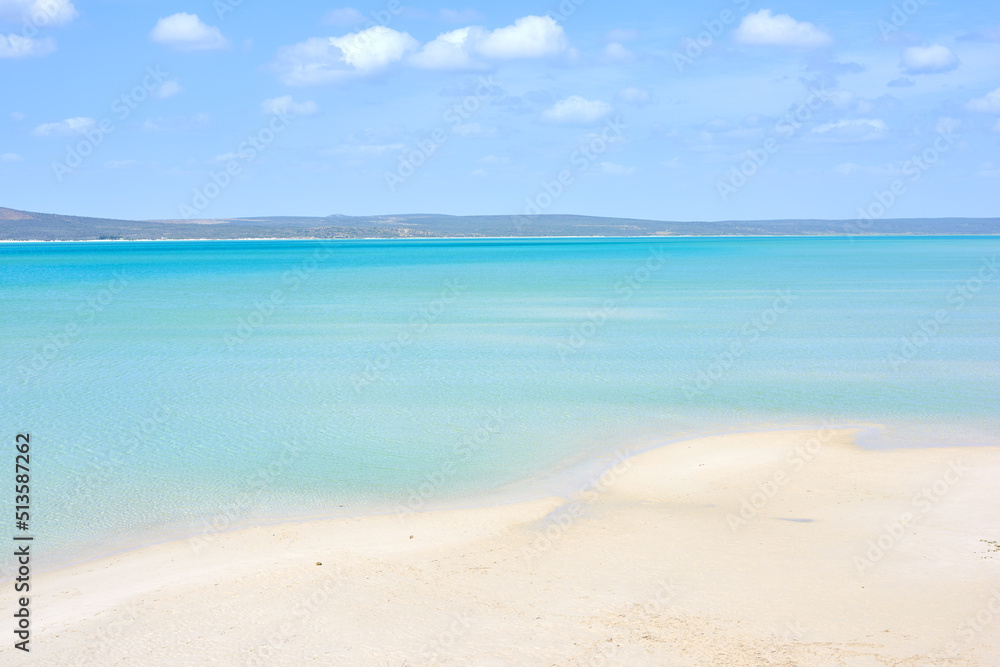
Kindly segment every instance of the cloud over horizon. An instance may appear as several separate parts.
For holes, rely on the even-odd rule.
[[[82,134],[96,127],[97,123],[94,118],[84,117],[75,117],[56,122],[42,124],[34,128],[31,133],[35,136],[70,136],[76,134]]]
[[[578,95],[573,95],[555,103],[555,105],[543,112],[542,118],[551,123],[559,124],[582,125],[594,124],[608,117],[613,111],[613,107],[609,104],[599,100],[590,100]]]
[[[0,33],[0,58],[15,59],[46,56],[56,51],[56,45],[55,40],[49,37],[38,39],[29,38],[14,34],[4,35]]]
[[[310,115],[315,114],[318,110],[318,105],[312,101],[308,101],[300,103],[295,102],[290,94],[285,96],[265,99],[261,105],[261,111],[266,114],[273,115]]]
[[[150,39],[154,42],[168,46],[180,51],[214,50],[227,48],[229,43],[217,27],[208,26],[197,15],[181,12],[159,19],[150,34]]]
[[[925,47],[909,47],[902,53],[901,67],[906,74],[919,74],[938,73],[950,71],[959,66],[959,60],[952,50],[945,46],[936,44]]]
[[[562,27],[549,16],[526,16],[516,20],[513,24],[490,31],[480,26],[468,26],[439,34],[436,38],[422,45],[408,33],[379,25],[338,37],[312,38],[280,48],[269,68],[287,85],[301,86],[344,82],[380,73],[395,65],[432,70],[484,70],[499,61],[553,57],[566,53],[569,43]]]
[[[773,15],[770,9],[762,9],[757,12],[746,15],[734,33],[737,42],[749,45],[764,45],[792,47],[809,49],[829,45],[834,41],[831,36],[811,23],[798,21],[786,14]]]
[[[71,0],[0,0],[0,20],[7,21],[14,23],[28,22],[36,28],[65,25],[77,17],[79,13]]]

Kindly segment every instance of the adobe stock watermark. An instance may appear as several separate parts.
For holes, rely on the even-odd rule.
[[[949,462],[948,468],[941,477],[925,487],[910,500],[913,511],[902,512],[894,522],[883,525],[883,532],[867,542],[868,550],[862,555],[854,557],[854,564],[860,575],[877,563],[900,542],[905,535],[907,528],[918,524],[952,489],[964,476],[969,469],[959,460]]]
[[[448,128],[439,126],[433,129],[426,137],[416,140],[413,147],[405,150],[400,156],[395,171],[384,171],[383,178],[389,190],[393,192],[415,174],[419,168],[428,162],[433,154],[448,141],[450,134]],[[486,105],[499,85],[491,76],[479,78],[477,87],[473,93],[467,96],[461,101],[450,106],[442,115],[442,121],[454,131]]]
[[[941,650],[930,654],[935,666],[952,665],[954,659],[958,657],[961,653],[963,645],[968,645],[979,635],[985,631],[1000,615],[1000,587],[994,587],[990,592],[990,596],[974,613],[967,616],[955,631],[955,638]]]
[[[65,324],[61,330],[51,334],[41,341],[37,351],[26,364],[19,366],[19,373],[24,383],[36,378],[66,349],[76,342],[85,330],[94,323],[98,315],[106,310],[128,283],[122,271],[118,270],[112,273],[112,278],[106,282],[105,286],[88,296],[77,306],[74,318]]]
[[[782,141],[788,141],[824,106],[830,101],[832,95],[824,88],[812,89],[804,101],[785,114],[773,128],[773,132],[781,136],[781,141],[774,137],[769,137],[764,140],[759,148],[749,149],[743,154],[747,157],[741,162],[732,166],[726,178],[716,180],[716,190],[723,202],[743,188],[769,161],[782,147]]]
[[[557,8],[546,12],[546,15],[558,22],[564,21],[574,14],[588,0],[562,0]]]
[[[599,333],[618,309],[628,302],[637,291],[652,278],[653,274],[661,269],[666,263],[664,251],[659,247],[653,247],[644,263],[618,281],[614,286],[614,295],[607,298],[602,302],[600,308],[588,310],[585,320],[573,326],[570,334],[556,344],[559,357],[564,360],[581,349],[587,342]]]
[[[248,340],[255,331],[266,323],[279,307],[283,305],[290,293],[294,292],[312,276],[326,260],[334,254],[336,244],[328,241],[320,241],[318,247],[314,249],[310,256],[284,272],[281,277],[281,287],[275,287],[270,291],[265,299],[256,301],[252,310],[238,321],[232,332],[223,337],[227,350],[231,351]]]
[[[284,442],[279,455],[273,461],[249,474],[242,480],[241,489],[231,502],[220,505],[214,515],[201,519],[201,532],[188,538],[188,544],[194,554],[198,555],[215,541],[221,533],[231,529],[241,519],[249,515],[258,499],[263,495],[269,485],[281,476],[298,458],[306,450],[293,440]]]
[[[692,65],[709,49],[714,45],[716,40],[721,37],[731,24],[736,21],[737,15],[730,8],[723,8],[716,17],[703,22],[704,29],[692,37],[685,38],[683,52],[675,50],[671,53],[673,61],[678,72],[683,74],[685,67]],[[740,11],[746,11],[750,5],[750,0],[731,0],[732,3],[738,6]]]
[[[244,166],[251,163],[273,143],[278,135],[290,125],[290,116],[278,113],[271,116],[266,126],[251,134],[239,144],[234,152],[238,159],[229,159],[222,170],[210,172],[207,181],[201,186],[195,188],[190,202],[179,204],[179,213],[183,219],[189,220],[198,216],[232,184],[234,178],[241,174]]]
[[[90,635],[86,644],[70,656],[60,656],[59,663],[61,667],[90,667],[96,664],[110,664],[109,653],[120,649],[129,627],[141,620],[148,620],[154,612],[154,606],[140,604],[131,606],[126,605],[114,607],[109,611],[110,619]]]
[[[175,414],[173,408],[156,399],[156,407],[149,411],[148,415],[136,421],[130,429],[128,435],[123,438],[114,449],[100,451],[89,461],[88,470],[77,474],[77,483],[69,498],[70,502],[88,500],[94,490],[107,482],[126,461],[130,457],[142,446],[148,444],[155,438],[162,435],[168,423]]]
[[[901,3],[891,5],[892,10],[888,19],[878,19],[877,26],[884,41],[888,39],[891,34],[897,32],[928,3],[928,0],[903,0]]]
[[[117,127],[114,121],[109,117],[105,117],[82,130],[83,138],[73,144],[68,144],[65,148],[65,158],[61,161],[52,161],[51,169],[59,184],[83,164],[86,158],[95,152],[103,143],[108,135],[116,131]],[[155,89],[169,77],[169,73],[163,72],[158,65],[146,67],[145,74],[140,83],[127,92],[114,99],[110,107],[112,112],[119,121],[123,122],[146,100],[150,97]]]
[[[742,499],[739,510],[735,513],[727,512],[726,521],[733,533],[745,526],[761,512],[778,493],[780,489],[793,481],[794,475],[815,459],[834,434],[833,421],[825,419],[823,425],[805,442],[796,446],[788,453],[782,466],[773,471],[766,479],[757,485],[757,489]]]
[[[436,321],[449,305],[465,292],[468,287],[455,280],[447,280],[437,298],[424,305],[419,311],[411,317],[406,328],[399,331],[394,339],[379,344],[380,353],[366,361],[362,373],[352,375],[351,380],[356,394],[360,394],[365,389],[379,381],[395,360],[401,357],[408,347]]]
[[[325,565],[322,567],[332,567],[332,573],[324,580],[322,585],[312,590],[308,595],[300,597],[292,608],[289,620],[283,623],[274,631],[261,636],[260,642],[250,650],[244,664],[250,667],[258,667],[269,664],[276,656],[276,652],[300,632],[302,627],[307,624],[330,599],[335,594],[340,592],[346,579],[345,569],[339,564]]]
[[[977,272],[971,277],[955,286],[949,293],[946,300],[949,307],[936,310],[933,316],[920,321],[910,334],[901,339],[897,347],[890,352],[886,360],[894,371],[898,371],[908,362],[915,358],[922,349],[932,341],[951,320],[953,314],[963,309],[966,304],[971,301],[988,285],[996,281],[1000,273],[1000,264],[996,255],[991,258],[985,258]]]
[[[553,180],[543,179],[538,192],[526,198],[522,213],[515,216],[514,230],[520,230],[532,223],[530,216],[537,216],[542,214],[553,205],[576,180],[575,174],[582,174],[588,171],[598,158],[608,151],[610,147],[624,136],[624,131],[628,126],[619,115],[607,122],[599,134],[592,134],[571,153],[567,166],[558,171]]]
[[[471,625],[467,612],[451,612],[453,619],[446,630],[441,631],[427,641],[420,652],[421,659],[429,661],[425,664],[432,665],[439,664],[448,654],[453,652],[457,641],[469,632]]]
[[[675,583],[674,577],[657,576],[654,580],[653,594],[646,600],[632,605],[631,616],[643,616],[648,621],[654,621],[655,617],[666,613],[673,604],[678,594],[684,588]],[[614,664],[628,664],[619,644],[610,638],[606,642],[588,654],[586,662],[581,663],[590,667],[603,667]]]
[[[62,23],[68,18],[66,12],[66,3],[55,0],[33,0],[23,21],[21,33],[24,38],[29,39],[35,38],[41,29]]]
[[[448,458],[434,471],[426,475],[422,481],[414,488],[409,489],[404,503],[398,504],[395,509],[396,515],[400,520],[426,507],[428,501],[441,492],[448,480],[458,472],[458,464],[469,460],[483,449],[490,440],[501,432],[504,423],[509,417],[502,407],[488,412],[474,432],[462,438],[461,442],[454,446]]]
[[[885,190],[875,190],[872,199],[867,206],[859,207],[857,213],[856,221],[845,224],[844,230],[847,235],[853,236],[872,227],[875,220],[882,218],[908,190],[907,179],[911,183],[916,183],[933,166],[938,162],[942,155],[950,151],[960,137],[950,130],[939,130],[933,143],[921,152],[904,161],[901,166],[902,174],[908,179],[898,178],[893,180]]]
[[[787,640],[794,641],[800,641],[805,637],[806,629],[802,624],[801,619],[796,618],[794,621],[786,621],[783,626],[782,637]]]
[[[606,492],[618,482],[621,476],[631,469],[633,464],[632,459],[619,451],[608,468],[596,477],[592,478],[580,492],[581,500],[569,503],[557,509],[547,518],[544,529],[532,531],[532,544],[522,546],[522,555],[528,563],[552,548],[554,543],[560,539],[582,516],[585,506],[596,502],[602,493]]]
[[[777,291],[771,305],[760,312],[757,316],[749,318],[740,330],[738,336],[731,339],[728,348],[717,354],[713,361],[699,371],[693,381],[683,384],[682,389],[688,401],[701,396],[717,384],[764,334],[768,333],[784,314],[788,312],[798,297],[789,289]]]

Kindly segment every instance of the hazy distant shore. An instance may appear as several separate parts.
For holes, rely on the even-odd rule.
[[[513,215],[456,216],[425,214],[308,217],[278,216],[200,220],[162,220],[134,221],[36,213],[0,208],[0,241],[149,240],[313,240],[399,238],[566,238],[589,237],[798,236],[941,235],[1000,235],[1000,218],[961,218],[850,220],[664,221],[551,214],[529,216]]]

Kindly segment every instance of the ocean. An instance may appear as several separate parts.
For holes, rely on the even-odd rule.
[[[408,511],[548,492],[568,493],[602,460],[626,451],[701,434],[829,425],[857,427],[866,448],[1000,444],[1000,237],[664,237],[660,238],[0,243],[0,416],[12,470],[16,434],[31,433],[31,526],[42,561],[55,564],[161,539],[210,534],[240,526],[318,516]],[[0,497],[3,515],[13,516],[13,493]]]

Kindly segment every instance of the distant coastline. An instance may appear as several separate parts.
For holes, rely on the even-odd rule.
[[[736,238],[756,239],[773,238],[823,238],[827,239],[852,238],[847,234],[738,234],[678,234],[669,236],[661,235],[655,236],[651,235],[639,236],[614,235],[505,236],[471,236],[369,237],[336,237],[332,238],[312,237],[256,237],[234,238],[155,238],[107,239],[0,239],[0,244],[44,243],[48,244],[71,243],[150,243],[173,242],[248,242],[271,241],[439,241],[443,240],[464,241],[478,240],[483,241],[548,239],[553,240],[606,239],[647,239],[651,240],[704,238],[709,239]],[[939,233],[909,234],[870,233],[862,235],[853,235],[869,238],[929,237],[988,237],[1000,235],[1000,232],[994,233],[943,234]]]
[[[309,217],[277,216],[199,220],[164,220],[136,221],[29,212],[0,207],[0,242],[238,240],[333,240],[501,238],[644,238],[815,236],[823,237],[852,236],[1000,236],[1000,218],[943,218],[856,220],[665,221],[552,214],[532,216],[505,215],[461,216],[426,214]]]

